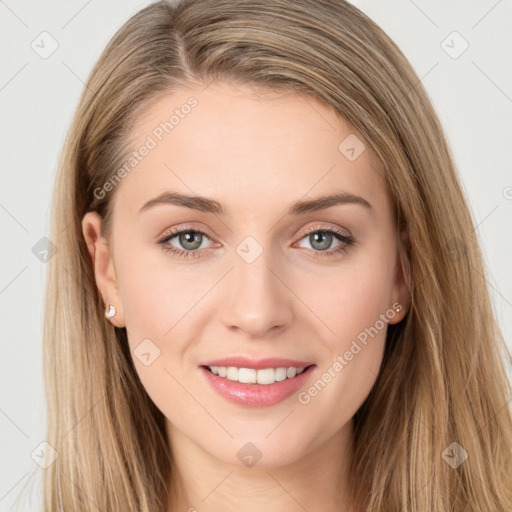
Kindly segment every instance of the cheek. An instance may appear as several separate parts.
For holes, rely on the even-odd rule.
[[[171,329],[194,305],[204,293],[205,284],[200,282],[197,277],[197,271],[193,271],[193,265],[173,262],[170,255],[166,255],[164,251],[158,248],[142,248],[138,249],[134,246],[131,251],[125,251],[116,268],[121,299],[128,332],[135,338],[153,336],[157,339],[164,339]]]
[[[170,404],[187,403],[190,397],[180,383],[183,377],[180,367],[187,354],[187,341],[190,337],[190,321],[195,311],[194,305],[204,292],[204,285],[195,281],[183,271],[185,265],[170,265],[163,256],[156,258],[147,252],[130,251],[116,267],[119,289],[126,325],[131,356],[137,373],[143,386],[152,400],[166,416],[176,419],[181,415],[179,408],[169,409]]]
[[[361,248],[357,254],[353,253],[337,265],[307,278],[296,276],[294,290],[318,317],[324,339],[331,351],[344,351],[350,343],[360,335],[364,339],[364,332],[376,325],[385,337],[386,324],[381,322],[384,314],[389,319],[394,283],[395,254],[394,247],[388,243],[380,242],[366,248]]]
[[[309,408],[312,414],[320,414],[325,407],[333,412],[333,428],[347,420],[355,413],[368,395],[375,382],[379,372],[384,352],[388,323],[396,315],[392,309],[391,296],[393,290],[395,258],[393,246],[381,243],[373,249],[360,254],[359,258],[348,261],[326,276],[313,280],[306,286],[301,286],[301,293],[305,301],[321,320],[322,340],[326,355],[319,370],[315,385],[305,391],[298,401]]]
[[[195,345],[195,340],[201,339],[201,329],[204,324],[205,293],[212,287],[218,278],[219,271],[204,269],[199,273],[196,265],[173,261],[164,251],[149,250],[145,248],[135,249],[124,252],[124,256],[116,267],[116,271],[132,359],[141,382],[155,403],[163,407],[178,400],[187,399],[187,395],[177,382],[193,375],[196,369],[191,354]]]
[[[337,300],[325,304],[329,309],[325,313],[326,322],[334,332],[323,337],[323,342],[325,355],[310,386],[301,391],[297,397],[298,403],[313,424],[312,428],[322,432],[322,436],[327,439],[352,418],[368,396],[375,383],[379,373],[384,353],[387,328],[387,320],[392,316],[386,306],[384,294],[377,293],[375,287],[379,283],[369,278],[367,281],[357,280],[352,288],[339,290],[337,294]],[[324,417],[328,410],[328,422]]]

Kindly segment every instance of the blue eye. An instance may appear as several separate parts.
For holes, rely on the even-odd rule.
[[[211,251],[211,248],[201,248],[205,239],[211,240],[207,234],[200,230],[187,227],[181,228],[173,228],[170,234],[166,234],[157,241],[162,245],[163,250],[170,253],[179,258],[195,258]],[[306,231],[299,241],[308,238],[310,245],[316,245],[311,249],[307,249],[313,252],[314,257],[325,257],[334,256],[344,252],[355,243],[355,239],[351,236],[345,234],[335,228],[329,227],[319,227],[317,226]],[[178,242],[185,249],[179,249],[169,242],[176,237]],[[335,249],[325,250],[336,240],[341,242]],[[297,243],[293,245],[295,247]]]

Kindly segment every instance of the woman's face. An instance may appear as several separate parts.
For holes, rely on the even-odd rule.
[[[105,302],[118,308],[112,323],[126,327],[134,365],[147,392],[168,420],[168,432],[183,437],[208,454],[229,464],[246,464],[251,454],[258,465],[279,466],[294,462],[351,425],[351,419],[375,384],[383,356],[387,324],[399,322],[405,314],[408,296],[397,258],[396,234],[391,203],[380,166],[362,143],[362,136],[319,101],[296,94],[267,93],[263,98],[250,88],[213,83],[204,90],[183,88],[157,100],[139,121],[133,134],[135,156],[119,174],[120,182],[107,184],[96,194],[114,194],[111,250],[94,236],[99,232],[99,219],[95,213],[86,214],[82,225],[95,259],[96,279]],[[224,365],[249,368],[238,373],[242,380],[260,379],[261,384],[235,383],[236,370],[227,370],[228,377],[215,376],[202,366],[208,362],[237,356],[248,360]],[[263,379],[283,378],[283,370],[256,372],[260,361],[262,369],[313,365],[295,377],[267,385]],[[263,358],[282,358],[296,362],[264,362]],[[337,195],[338,200],[319,201],[320,197]]]

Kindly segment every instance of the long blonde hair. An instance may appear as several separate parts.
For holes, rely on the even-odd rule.
[[[512,425],[509,384],[502,360],[507,350],[492,309],[474,226],[441,126],[423,86],[401,51],[372,20],[344,0],[186,0],[177,3],[159,2],[149,5],[129,19],[112,38],[89,76],[66,139],[55,183],[50,238],[59,250],[48,265],[44,338],[44,364],[48,415],[47,440],[59,454],[57,459],[44,473],[45,511],[164,511],[169,499],[167,486],[173,467],[162,414],[145,393],[132,363],[125,331],[105,322],[104,309],[81,228],[81,220],[86,211],[98,210],[108,234],[112,194],[94,195],[118,170],[130,150],[129,137],[137,117],[158,97],[189,83],[206,84],[213,80],[287,90],[319,98],[354,125],[383,164],[394,203],[398,232],[406,231],[409,238],[397,241],[412,297],[405,320],[389,327],[383,364],[375,386],[355,416],[354,456],[349,460],[350,492],[354,503],[368,512],[512,511]],[[469,456],[458,466],[447,463],[454,453]]]

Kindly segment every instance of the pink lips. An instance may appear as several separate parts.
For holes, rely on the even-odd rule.
[[[309,379],[316,367],[313,363],[296,361],[287,359],[271,358],[259,360],[253,360],[243,357],[236,357],[216,360],[204,363],[200,370],[214,390],[228,400],[239,405],[257,407],[270,406],[281,402],[299,390]],[[262,384],[248,384],[230,380],[213,374],[205,366],[232,366],[257,369],[284,367],[306,368],[302,373],[292,378],[266,385]]]

